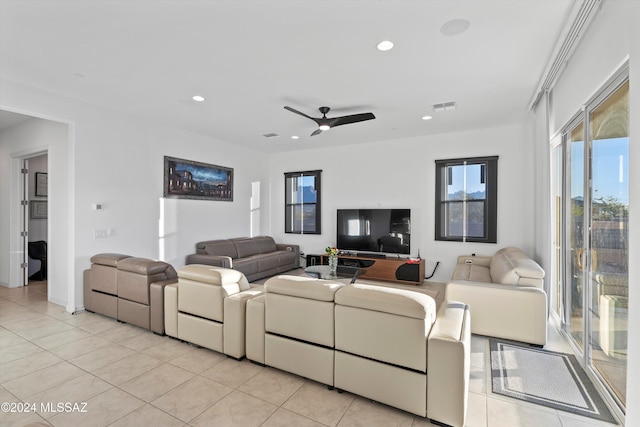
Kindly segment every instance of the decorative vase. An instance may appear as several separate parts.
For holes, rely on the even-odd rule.
[[[337,270],[338,260],[337,256],[329,256],[329,262],[330,272],[333,274],[335,274]]]

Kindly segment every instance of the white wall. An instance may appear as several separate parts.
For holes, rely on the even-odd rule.
[[[3,93],[1,109],[44,117],[55,117],[70,124],[69,137],[65,147],[49,146],[50,226],[51,254],[58,253],[61,258],[50,266],[50,300],[65,305],[70,312],[82,308],[82,271],[90,266],[90,256],[102,252],[119,252],[141,257],[162,258],[176,267],[184,265],[185,256],[194,252],[196,242],[212,238],[245,236],[250,234],[249,202],[252,181],[266,182],[268,165],[263,154],[194,133],[172,128],[156,123],[147,123],[142,120],[6,81],[0,81],[0,89]],[[163,159],[165,155],[234,168],[234,201],[163,200]],[[262,228],[267,230],[269,201],[265,194],[262,201]],[[95,229],[112,229],[112,236],[105,238],[93,238]],[[92,203],[103,202],[105,209],[101,211],[92,210]],[[51,222],[55,216],[66,220],[59,228]],[[7,248],[1,247],[0,258],[6,266]],[[52,165],[67,162],[65,170],[55,169]],[[3,202],[9,189],[2,186],[0,192]],[[1,152],[0,161],[6,162],[7,152]],[[6,218],[0,218],[2,230],[6,228]],[[64,232],[66,237],[55,235]]]
[[[635,1],[616,0],[603,2],[601,8],[588,29],[552,90],[551,95],[551,134],[559,131],[579,111],[581,106],[600,88],[625,60],[629,54],[629,48],[631,41],[630,33],[632,13]],[[638,25],[637,20],[633,25]]]
[[[49,157],[50,172],[54,171],[63,180],[68,170],[65,156],[68,138],[68,126],[57,122],[39,119],[32,119],[4,130],[0,134],[0,207],[0,283],[10,287],[20,286],[22,282],[19,265],[22,258],[22,252],[19,234],[21,209],[19,202],[22,198],[20,192],[20,179],[21,158],[28,157],[51,150],[57,154]],[[46,239],[49,243],[53,235],[56,239],[55,245],[48,247],[49,252],[48,263],[49,299],[61,305],[66,305],[67,297],[67,277],[65,269],[58,266],[66,264],[67,256],[66,249],[69,243],[66,215],[54,207],[58,204],[49,203],[48,222],[51,226]],[[57,195],[63,198],[66,191],[65,185],[59,181],[49,182],[49,201]],[[51,283],[57,283],[59,286],[51,287]]]
[[[419,255],[427,261],[427,274],[431,272],[437,261],[441,262],[432,280],[445,282],[450,278],[458,255],[473,253],[480,255],[490,255],[503,246],[518,246],[533,255],[534,243],[534,177],[532,144],[523,124],[447,134],[388,141],[363,145],[349,145],[273,155],[271,162],[270,196],[272,203],[270,232],[278,242],[297,243],[305,253],[321,253],[327,245],[335,245],[336,208],[410,208],[412,212],[412,256]],[[435,160],[440,159],[498,155],[498,244],[446,242],[434,241],[435,185]],[[284,172],[322,169],[322,235],[284,234]],[[321,147],[321,139],[316,144]]]
[[[604,84],[619,68],[629,57],[630,77],[630,116],[631,129],[629,161],[631,165],[640,163],[640,145],[637,140],[640,133],[640,54],[640,2],[627,0],[603,1],[601,9],[578,46],[551,93],[550,123],[549,127],[552,134],[558,132]],[[637,331],[640,323],[640,292],[632,285],[629,289],[629,306],[627,376],[627,400],[625,425],[630,426],[640,425],[640,407],[634,403],[640,401],[640,383],[629,380],[640,376],[640,367],[636,361],[640,359],[640,336]],[[629,229],[629,283],[634,284],[640,280],[640,268],[635,260],[640,259],[640,228],[632,225]],[[632,167],[629,172],[630,186],[629,202],[630,206],[630,223],[635,225],[640,224],[640,191],[640,170]],[[541,203],[535,215],[549,215],[543,209],[545,203]],[[548,146],[549,141],[541,138],[542,134],[535,142]],[[536,170],[542,174],[545,166],[541,163]],[[544,114],[544,108],[539,107],[537,113]]]

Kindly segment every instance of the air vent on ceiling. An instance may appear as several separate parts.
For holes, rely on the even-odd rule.
[[[262,135],[265,137],[268,138],[274,138],[280,136],[276,133],[267,133]]]
[[[456,109],[456,103],[453,101],[449,102],[445,102],[445,103],[434,104],[433,107],[434,111],[439,112],[452,110]]]

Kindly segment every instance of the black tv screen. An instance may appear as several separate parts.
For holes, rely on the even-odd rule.
[[[337,230],[336,247],[340,250],[349,251],[372,252],[399,254],[410,254],[410,236],[411,230],[410,209],[337,209]]]

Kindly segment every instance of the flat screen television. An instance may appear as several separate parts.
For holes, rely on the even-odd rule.
[[[339,250],[350,251],[398,254],[410,254],[411,213],[410,209],[337,209],[337,231],[336,246]]]

